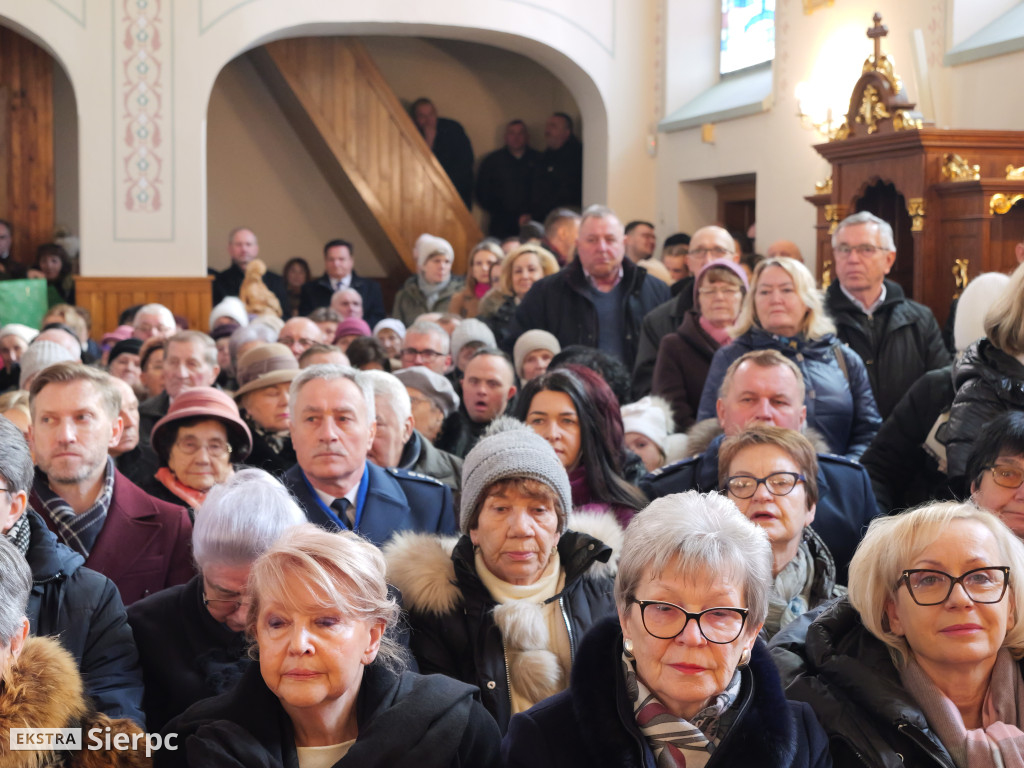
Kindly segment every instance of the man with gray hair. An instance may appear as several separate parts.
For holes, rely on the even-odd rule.
[[[84,557],[87,566],[109,577],[116,585],[126,606],[146,595],[190,579],[193,573],[189,548],[191,524],[185,508],[150,497],[118,471],[107,451],[118,444],[122,431],[120,395],[110,382],[110,375],[78,363],[60,363],[44,369],[33,382],[30,392],[31,423],[28,436],[37,466],[29,503],[60,540]]]
[[[144,341],[150,338],[157,337],[166,338],[172,336],[176,330],[176,325],[172,312],[165,306],[157,303],[145,304],[137,310],[132,322],[132,337]]]
[[[450,489],[436,479],[392,468],[383,469],[367,460],[377,429],[374,390],[364,374],[351,368],[333,365],[315,365],[301,371],[292,382],[290,393],[291,435],[298,463],[285,473],[282,480],[303,508],[309,521],[331,530],[354,530],[379,546],[400,530],[434,533],[453,533],[457,530]]]
[[[463,459],[434,447],[414,426],[411,398],[404,384],[396,376],[383,371],[370,370],[362,372],[374,390],[376,415],[376,434],[368,456],[369,460],[382,468],[395,467],[435,478],[451,488],[453,492],[459,492],[461,485]]]
[[[950,364],[950,355],[943,342],[940,328],[930,309],[906,297],[900,285],[887,279],[896,257],[892,228],[889,223],[868,212],[860,212],[847,217],[839,223],[831,238],[836,277],[824,296],[826,309],[835,322],[840,339],[858,353],[865,362],[870,382],[881,417],[887,418],[899,400],[915,381],[926,372]]]
[[[505,342],[505,351],[511,354],[516,339],[525,331],[536,328],[548,331],[558,339],[562,347],[578,344],[597,348],[619,359],[631,369],[636,358],[642,320],[646,314],[670,298],[669,289],[662,281],[650,277],[644,269],[625,259],[624,227],[614,212],[604,206],[591,206],[583,212],[576,245],[578,256],[562,270],[536,282],[519,304]]]
[[[420,320],[407,327],[399,359],[403,368],[422,366],[444,376],[451,366],[450,345],[450,337],[438,323]]]
[[[6,490],[0,497],[0,537],[12,543],[28,563],[32,573],[33,596],[26,611],[32,635],[57,637],[62,645],[75,659],[89,695],[100,711],[112,717],[129,717],[143,725],[142,708],[143,683],[136,647],[116,585],[109,578],[85,566],[83,557],[59,541],[40,516],[27,505],[34,474],[32,455],[17,426],[0,416],[0,478]]]

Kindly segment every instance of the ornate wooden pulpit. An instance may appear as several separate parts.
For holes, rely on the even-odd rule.
[[[830,235],[838,222],[851,213],[867,210],[888,221],[894,228],[897,256],[890,278],[901,284],[908,296],[931,307],[941,325],[945,321],[951,301],[974,275],[990,271],[1008,272],[1017,266],[1014,246],[1024,238],[1024,131],[950,130],[924,126],[914,114],[890,58],[881,52],[881,39],[888,33],[877,12],[867,36],[874,41],[874,53],[866,59],[844,122],[831,140],[814,148],[833,166],[830,178],[816,186],[816,194],[804,198],[817,207],[817,271],[824,286],[834,277]]]

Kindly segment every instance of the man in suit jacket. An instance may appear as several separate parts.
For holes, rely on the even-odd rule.
[[[298,463],[284,475],[283,481],[296,498],[311,522],[332,530],[355,530],[379,546],[399,530],[451,534],[457,531],[450,488],[432,478],[395,469],[382,469],[366,460],[376,434],[375,401],[372,386],[359,371],[337,365],[315,365],[304,370],[293,380],[290,398],[291,433]]]
[[[104,372],[75,363],[62,363],[45,368],[33,382],[30,392],[31,421],[29,436],[37,466],[29,503],[61,541],[84,557],[86,566],[107,576],[117,587],[126,606],[149,594],[189,580],[194,573],[190,551],[191,525],[185,508],[152,498],[117,471],[107,451],[119,442],[122,429],[120,417],[120,395]]]
[[[380,285],[376,280],[359,277],[353,270],[353,248],[350,242],[340,239],[328,241],[324,248],[325,274],[316,280],[307,283],[302,287],[300,301],[299,315],[307,316],[317,308],[329,306],[334,293],[343,288],[349,287],[357,291],[363,299],[363,318],[372,329],[386,315]]]

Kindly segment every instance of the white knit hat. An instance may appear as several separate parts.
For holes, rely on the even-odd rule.
[[[671,415],[671,406],[664,399],[654,396],[646,396],[640,400],[621,407],[621,414],[625,433],[640,433],[658,445],[664,454],[666,437],[674,431],[674,421]]]
[[[416,260],[418,268],[422,269],[430,257],[438,253],[443,253],[453,260],[454,252],[450,243],[445,239],[424,233],[417,239],[413,249],[413,254]]]
[[[957,351],[962,352],[975,341],[985,337],[984,318],[989,309],[1005,289],[1011,278],[1004,274],[992,272],[981,274],[972,279],[962,293],[957,303],[954,324],[954,343]]]
[[[225,298],[212,309],[209,319],[209,327],[212,329],[217,319],[224,317],[228,317],[235,321],[239,326],[244,327],[248,325],[249,321],[249,316],[244,304],[237,296],[230,296]]]
[[[26,389],[36,375],[49,366],[62,362],[80,362],[70,350],[58,343],[44,339],[30,345],[20,359],[20,366],[19,389]]]
[[[486,434],[466,456],[463,466],[460,512],[460,530],[468,535],[473,517],[483,495],[490,486],[501,480],[513,478],[529,478],[543,483],[552,489],[560,500],[559,533],[565,533],[568,516],[572,510],[572,494],[567,472],[551,445],[529,427],[510,417],[499,417],[492,422]]]
[[[377,323],[373,329],[373,335],[376,337],[382,329],[389,329],[395,332],[400,338],[404,339],[406,332],[406,327],[401,320],[394,318],[384,318]]]
[[[484,346],[493,348],[497,346],[496,340],[493,331],[483,322],[474,318],[463,319],[451,334],[451,356],[453,361],[457,361],[460,352],[465,345],[471,342],[482,342]]]
[[[9,323],[0,328],[0,338],[12,335],[16,336],[28,344],[38,335],[39,331],[28,326],[18,323]]]

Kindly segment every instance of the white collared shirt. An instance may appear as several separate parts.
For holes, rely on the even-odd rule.
[[[855,305],[859,307],[870,317],[872,316],[874,311],[878,309],[884,301],[887,293],[885,285],[883,281],[881,288],[881,292],[878,299],[869,307],[862,304],[860,300],[855,297],[840,284],[840,289],[845,296],[852,301]]]
[[[349,275],[338,280],[330,279],[333,291],[336,292],[344,288],[347,288],[351,286],[352,279],[352,275],[350,271]]]
[[[353,486],[348,493],[345,494],[343,498],[348,499],[349,505],[346,514],[350,527],[353,527],[356,513],[356,503],[362,480],[362,475],[365,475],[365,470],[360,477],[360,481]],[[314,487],[314,491],[327,507],[331,508],[331,504],[337,499],[342,497],[337,497],[322,491]]]

